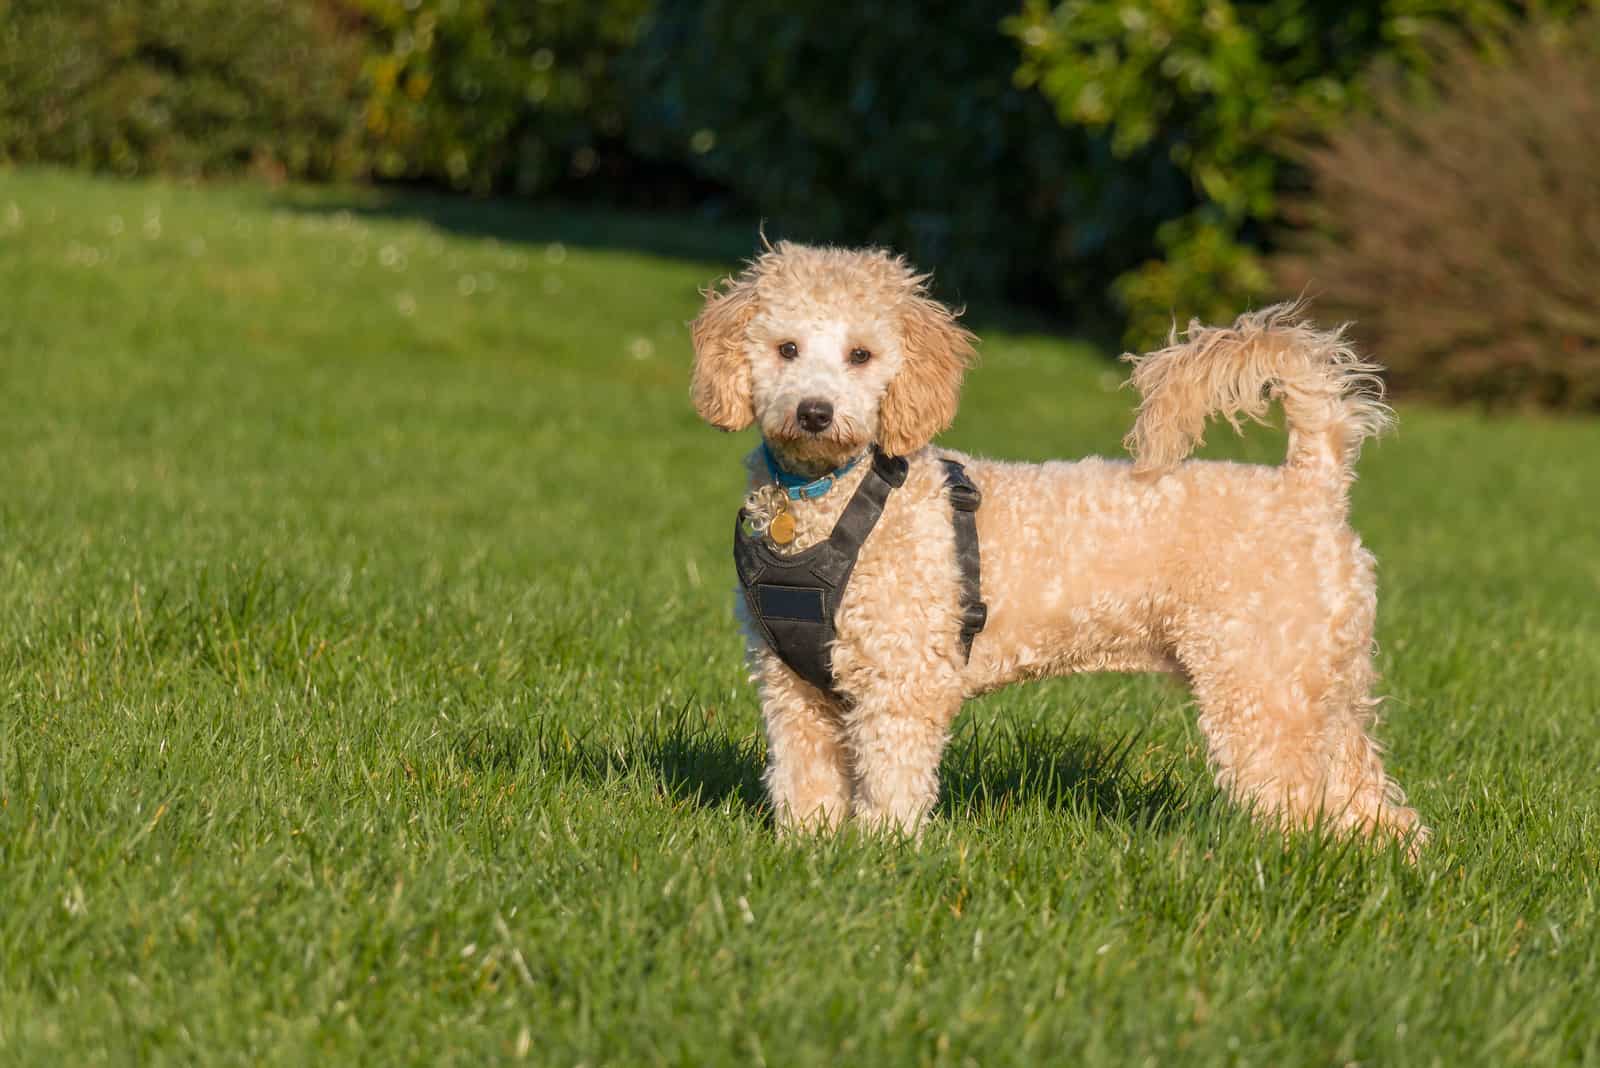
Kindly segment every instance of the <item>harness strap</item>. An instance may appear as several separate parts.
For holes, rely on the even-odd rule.
[[[873,448],[871,469],[842,513],[828,539],[828,544],[848,555],[852,565],[869,535],[880,518],[890,492],[904,484],[910,466],[904,458],[891,456]],[[847,571],[836,580],[842,587],[848,575]]]
[[[959,633],[964,659],[969,661],[973,642],[977,634],[983,630],[987,620],[987,605],[981,598],[981,558],[976,521],[976,512],[981,503],[982,495],[965,473],[963,465],[954,460],[944,459],[946,487],[952,503],[956,558],[960,576],[962,625]]]

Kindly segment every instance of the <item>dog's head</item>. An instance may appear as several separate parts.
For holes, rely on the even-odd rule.
[[[698,413],[712,425],[732,432],[754,423],[790,470],[820,474],[846,461],[874,441],[891,454],[904,455],[924,446],[955,417],[962,375],[973,354],[973,336],[956,322],[956,313],[926,295],[926,276],[917,274],[902,258],[882,251],[808,247],[780,241],[760,254],[738,275],[707,291],[706,306],[692,325],[695,360],[691,393]]]

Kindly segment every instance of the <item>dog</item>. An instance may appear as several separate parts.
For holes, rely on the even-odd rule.
[[[702,419],[727,432],[758,425],[764,442],[749,458],[741,537],[767,562],[797,558],[827,541],[856,494],[897,456],[904,482],[889,492],[842,588],[818,593],[817,605],[831,597],[826,678],[808,680],[780,656],[747,582],[742,616],[769,749],[764,781],[779,828],[787,832],[855,822],[917,834],[937,801],[940,758],[963,700],[1019,681],[1086,671],[1170,671],[1191,687],[1218,787],[1283,828],[1319,824],[1343,833],[1393,836],[1414,855],[1428,833],[1383,765],[1374,726],[1374,560],[1346,521],[1359,446],[1389,424],[1378,367],[1356,356],[1340,331],[1318,331],[1295,305],[1274,305],[1219,329],[1194,323],[1161,350],[1129,359],[1141,402],[1126,442],[1133,462],[1100,458],[1034,464],[981,460],[930,444],[952,422],[976,340],[903,257],[886,252],[776,243],[705,292],[704,308],[690,326],[694,352],[690,398]],[[1289,429],[1287,459],[1278,467],[1187,459],[1210,417],[1262,420],[1272,400],[1281,401]],[[975,513],[981,595],[987,614],[968,651],[962,626],[973,623],[959,548],[951,460],[982,496]]]

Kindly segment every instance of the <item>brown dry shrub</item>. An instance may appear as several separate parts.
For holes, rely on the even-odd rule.
[[[1600,411],[1600,16],[1561,26],[1529,24],[1491,46],[1459,39],[1441,43],[1441,60],[1424,91],[1392,84],[1376,90],[1374,111],[1307,152],[1312,192],[1293,206],[1299,229],[1273,263],[1278,285],[1316,295],[1321,313],[1353,318],[1356,333],[1388,367],[1398,389],[1449,399]]]

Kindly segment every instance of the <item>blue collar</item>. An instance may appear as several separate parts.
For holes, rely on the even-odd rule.
[[[767,443],[763,440],[762,453],[771,478],[781,488],[791,500],[815,500],[825,495],[837,481],[858,465],[867,453],[862,453],[828,474],[813,480],[783,470]]]

